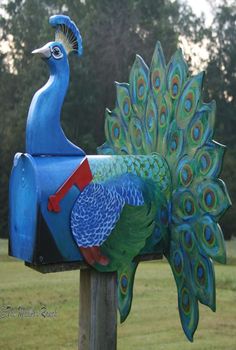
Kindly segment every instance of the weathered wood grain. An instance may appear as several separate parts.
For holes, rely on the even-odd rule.
[[[78,350],[116,350],[117,342],[117,296],[116,273],[102,273],[98,272],[93,269],[80,270],[80,296],[79,319],[79,339]]]

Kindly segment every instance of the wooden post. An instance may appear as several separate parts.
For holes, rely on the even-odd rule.
[[[79,313],[79,337],[78,350],[117,350],[117,277],[116,273],[100,273],[90,267],[85,263],[80,261],[80,262],[49,264],[41,264],[39,265],[25,262],[25,265],[33,269],[42,273],[50,273],[80,269],[80,290]],[[161,246],[160,252],[138,256],[133,260],[136,262],[158,260],[163,258]]]
[[[116,350],[117,346],[117,290],[116,273],[101,273],[89,268],[80,271],[80,291],[79,314],[79,341],[78,350]]]

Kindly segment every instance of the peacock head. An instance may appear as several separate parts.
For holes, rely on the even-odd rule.
[[[55,38],[55,42],[50,42],[38,49],[31,52],[34,54],[40,54],[50,67],[52,69],[56,67],[62,67],[66,64],[68,64],[67,57],[71,51],[81,57],[83,51],[82,44],[82,39],[79,30],[75,24],[68,16],[60,15],[50,16],[49,22],[52,26],[52,27],[56,28]]]
[[[50,42],[45,45],[42,47],[31,52],[34,54],[39,54],[41,57],[48,65],[52,71],[56,68],[57,70],[61,67],[63,67],[68,64],[67,61],[67,53],[62,43],[56,41],[54,42]]]

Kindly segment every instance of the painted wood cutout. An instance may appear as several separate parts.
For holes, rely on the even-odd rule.
[[[115,108],[111,111],[107,110],[105,117],[105,129],[106,141],[98,150],[99,156],[86,156],[84,151],[66,139],[60,124],[61,111],[69,80],[69,69],[68,56],[71,51],[80,56],[82,52],[82,40],[78,29],[68,16],[57,15],[50,18],[50,23],[56,30],[55,40],[32,52],[42,56],[50,71],[49,81],[34,96],[29,109],[26,132],[26,153],[15,156],[10,183],[10,254],[32,264],[44,264],[85,260],[98,271],[117,271],[118,305],[122,322],[127,318],[131,307],[134,278],[138,263],[134,258],[140,255],[162,252],[169,261],[177,286],[179,312],[183,330],[191,342],[198,323],[198,302],[203,303],[215,311],[215,284],[213,260],[225,264],[226,256],[223,236],[218,222],[221,216],[231,204],[224,182],[218,178],[225,147],[212,140],[215,116],[215,102],[203,103],[202,96],[203,73],[191,77],[180,49],[175,53],[167,66],[160,43],[156,44],[150,69],[138,54],[130,72],[129,83],[116,83],[117,95]]]

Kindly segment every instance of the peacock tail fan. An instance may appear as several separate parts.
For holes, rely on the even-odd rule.
[[[79,56],[81,56],[83,52],[82,42],[82,38],[81,37],[80,32],[76,25],[68,16],[62,15],[55,15],[50,17],[49,22],[51,26],[56,28],[55,37],[55,41],[60,42],[64,47],[68,55],[71,51],[75,53]]]
[[[226,263],[226,256],[223,236],[218,221],[225,211],[231,204],[224,182],[218,178],[221,168],[225,147],[213,140],[216,106],[214,101],[204,103],[202,97],[202,89],[204,73],[190,76],[186,62],[179,48],[166,66],[164,54],[158,41],[153,56],[150,69],[140,56],[136,56],[129,78],[129,83],[116,83],[117,95],[115,108],[111,111],[107,110],[105,118],[105,131],[106,143],[97,149],[99,154],[146,154],[159,153],[168,163],[172,183],[171,206],[168,221],[169,228],[165,242],[164,252],[171,266],[177,286],[179,311],[182,327],[188,339],[192,341],[198,322],[198,301],[208,306],[215,311],[215,286],[214,269],[212,260],[222,263]]]

